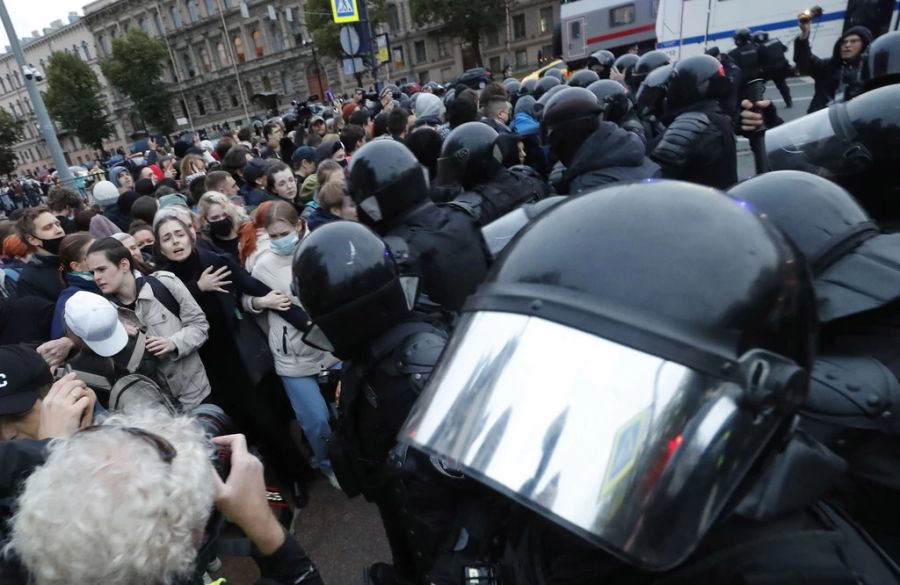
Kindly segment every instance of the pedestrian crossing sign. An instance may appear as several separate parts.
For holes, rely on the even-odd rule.
[[[357,2],[357,0],[331,0],[334,23],[343,23],[356,22],[360,20]]]

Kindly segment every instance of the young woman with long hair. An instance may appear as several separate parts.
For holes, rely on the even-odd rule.
[[[230,255],[232,260],[239,261],[240,255],[238,231],[246,219],[224,194],[208,190],[200,199],[198,203],[198,214],[200,218],[201,232],[207,239],[221,251]]]
[[[160,360],[159,368],[164,373],[170,389],[184,410],[190,410],[205,400],[210,395],[210,385],[205,368],[198,351],[208,339],[209,324],[202,310],[180,279],[170,272],[158,271],[151,276],[135,277],[135,262],[131,252],[117,239],[110,237],[96,241],[87,250],[87,265],[100,292],[117,305],[122,322],[146,333],[146,349]]]
[[[57,339],[65,335],[64,316],[64,309],[67,300],[78,291],[99,292],[86,263],[88,249],[95,240],[88,232],[77,232],[64,237],[60,245],[59,253],[61,277],[66,285],[57,300],[51,326],[51,339]]]
[[[329,409],[319,390],[318,375],[336,364],[339,360],[329,353],[313,348],[302,341],[302,332],[273,312],[268,319],[268,342],[274,358],[276,372],[280,376],[299,423],[311,447],[319,469],[332,483],[336,484],[328,455],[327,441],[331,431],[329,424]],[[305,227],[295,208],[287,202],[273,202],[262,215],[262,221],[268,234],[270,243],[268,251],[260,255],[252,272],[253,276],[274,289],[291,290],[293,253],[304,235]],[[299,307],[299,300],[292,295],[291,301]]]

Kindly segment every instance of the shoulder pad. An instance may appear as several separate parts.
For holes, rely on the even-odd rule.
[[[880,430],[888,434],[900,434],[900,383],[888,368],[875,358],[848,356],[828,356],[817,359],[811,375],[810,395],[802,408],[802,414],[810,418],[845,428]]]
[[[466,192],[457,197],[453,200],[443,204],[438,204],[444,207],[462,211],[474,219],[478,220],[481,203],[481,196],[476,193]]]
[[[408,263],[410,256],[410,249],[405,239],[395,235],[385,235],[382,239],[390,250],[394,258],[398,265],[402,266]]]
[[[687,162],[689,155],[697,140],[710,126],[710,121],[707,115],[701,112],[687,112],[677,117],[665,131],[652,154],[653,159],[666,165],[675,166],[683,166]]]

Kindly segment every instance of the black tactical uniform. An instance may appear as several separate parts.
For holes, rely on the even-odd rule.
[[[723,189],[732,186],[737,180],[737,153],[731,118],[723,113],[717,100],[729,92],[732,83],[722,73],[719,61],[708,55],[687,58],[675,64],[668,83],[666,113],[664,119],[667,129],[650,154],[650,158],[662,167],[664,177],[684,180]]]
[[[755,32],[753,39],[758,48],[760,63],[764,78],[772,80],[782,97],[787,108],[791,108],[793,103],[791,92],[786,80],[791,73],[791,66],[785,56],[787,48],[779,39],[770,39],[768,34],[764,31]]]
[[[430,303],[452,311],[459,310],[466,298],[484,278],[489,264],[489,255],[484,246],[474,212],[460,205],[436,205],[430,201],[426,171],[407,148],[398,142],[385,140],[367,143],[354,156],[349,169],[348,192],[358,206],[358,215],[361,222],[372,227],[387,240],[404,273],[414,274],[422,278],[422,290]]]

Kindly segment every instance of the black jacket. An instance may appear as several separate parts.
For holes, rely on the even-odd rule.
[[[27,296],[4,299],[0,299],[0,345],[23,343],[39,345],[49,340],[54,307],[54,303],[44,298],[36,296]]]
[[[58,255],[46,254],[34,254],[29,262],[23,269],[17,284],[17,293],[18,297],[37,296],[55,303],[65,286],[59,272],[60,261]]]
[[[695,103],[683,109],[668,113],[663,122],[669,122],[666,131],[652,150],[649,157],[661,166],[664,177],[692,182],[725,190],[737,182],[737,152],[731,117],[723,114],[718,101],[708,100]]]
[[[794,42],[794,58],[800,74],[812,76],[815,83],[815,92],[808,110],[808,114],[824,108],[836,98],[844,99],[845,95],[836,95],[842,88],[846,88],[851,98],[857,92],[868,78],[862,58],[852,63],[842,60],[840,56],[841,41],[848,35],[857,34],[863,39],[865,52],[872,40],[872,33],[865,27],[857,26],[849,29],[836,41],[831,58],[822,59],[812,54],[809,42],[798,37]]]
[[[605,120],[596,131],[581,146],[560,180],[553,185],[558,194],[576,194],[619,181],[629,181],[660,177],[660,167],[645,156],[645,148],[639,136]]]

